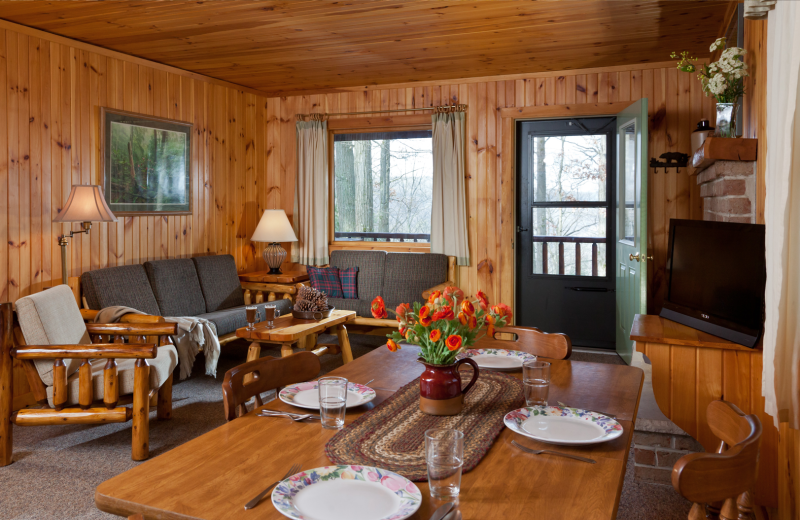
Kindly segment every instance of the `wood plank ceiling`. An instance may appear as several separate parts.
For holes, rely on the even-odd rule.
[[[673,50],[686,50],[707,57],[709,44],[720,31],[729,1],[607,1],[403,0],[197,1],[193,0],[97,1],[78,0],[66,2],[0,1],[0,18],[50,32],[274,94],[333,91],[337,88],[611,66],[665,61]]]

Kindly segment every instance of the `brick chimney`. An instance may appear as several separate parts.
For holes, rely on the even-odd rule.
[[[755,161],[734,161],[718,160],[697,174],[697,182],[700,187],[700,194],[703,200],[703,220],[714,221],[745,223],[755,223],[756,191]]]

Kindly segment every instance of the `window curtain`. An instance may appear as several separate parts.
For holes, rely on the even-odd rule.
[[[465,194],[465,113],[461,111],[432,114],[433,177],[431,231],[431,252],[443,254],[456,257],[458,265],[469,265],[469,256]]]
[[[800,112],[800,90],[798,83],[800,62],[800,2],[777,2],[775,9],[768,14],[767,67],[767,107],[766,200],[765,207],[767,279],[762,392],[766,401],[766,411],[775,418],[775,423],[788,422],[791,428],[800,429]]]
[[[328,172],[327,125],[325,121],[313,120],[296,122],[297,145],[297,176],[295,190],[293,225],[298,241],[292,245],[291,261],[307,265],[324,265],[329,262],[328,239]]]

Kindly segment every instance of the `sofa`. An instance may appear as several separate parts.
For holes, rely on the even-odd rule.
[[[397,253],[369,250],[358,251],[348,250],[334,250],[330,257],[330,266],[342,269],[358,267],[357,284],[358,299],[329,298],[329,304],[339,309],[355,311],[360,318],[356,323],[365,325],[374,324],[370,308],[372,300],[377,296],[382,296],[387,308],[393,310],[401,303],[410,303],[423,300],[423,293],[435,287],[455,284],[455,258],[443,254],[423,253]],[[389,320],[394,321],[394,316],[390,313]]]
[[[169,317],[179,317],[190,316],[204,318],[214,323],[221,341],[234,339],[236,330],[247,325],[244,292],[240,283],[234,259],[231,255],[198,256],[190,259],[171,259],[152,261],[140,264],[106,268],[82,273],[81,280],[83,297],[89,309],[96,310],[112,306],[127,306],[147,314]],[[275,305],[282,315],[291,312],[292,302],[288,298],[257,304],[259,321],[265,320],[264,305]]]

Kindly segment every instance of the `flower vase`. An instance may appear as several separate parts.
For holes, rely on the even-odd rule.
[[[738,106],[736,103],[716,103],[716,137],[722,137],[731,138],[736,137],[736,114]]]
[[[477,363],[468,357],[451,364],[443,365],[430,364],[421,359],[419,361],[425,366],[425,370],[420,378],[420,410],[425,414],[437,416],[447,416],[456,415],[462,411],[464,397],[471,389],[479,377],[479,369]],[[462,382],[458,368],[463,363],[470,364],[473,368],[473,376],[469,384],[462,391]]]

